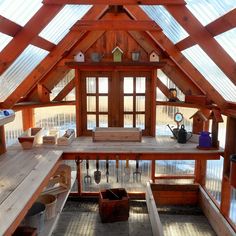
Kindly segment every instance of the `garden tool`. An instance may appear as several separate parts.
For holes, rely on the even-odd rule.
[[[136,160],[136,170],[133,174],[133,178],[134,182],[141,182],[141,171],[139,169],[139,160]]]
[[[129,160],[127,157],[126,161],[126,165],[124,169],[125,177],[124,175],[124,180],[125,182],[129,182],[130,176]]]
[[[91,176],[88,174],[89,168],[89,160],[86,160],[86,174],[84,178],[84,183],[87,184],[91,184],[92,180]]]
[[[107,184],[109,181],[109,162],[110,161],[106,160],[106,176]]]
[[[96,171],[94,171],[94,179],[97,184],[99,184],[101,180],[101,171],[99,171],[99,161],[97,158],[96,163]]]

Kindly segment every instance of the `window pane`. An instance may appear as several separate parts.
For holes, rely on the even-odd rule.
[[[91,130],[96,127],[96,115],[87,115],[87,129],[90,130]]]
[[[94,96],[87,96],[87,112],[95,112],[96,110],[96,97]]]
[[[89,93],[96,93],[96,78],[94,77],[87,77],[86,80],[86,92]]]
[[[136,111],[145,111],[145,96],[136,96]]]
[[[106,77],[100,77],[98,78],[99,86],[99,93],[108,93],[108,78]]]
[[[99,115],[99,127],[108,127],[108,115]]]
[[[131,111],[133,111],[133,96],[124,96],[124,112]]]
[[[133,115],[127,114],[125,114],[124,117],[124,127],[133,127]]]
[[[133,77],[124,77],[124,93],[133,93]]]
[[[108,96],[99,96],[99,112],[108,112]]]
[[[141,128],[143,131],[145,128],[145,115],[143,114],[139,114],[137,115],[136,116],[136,126],[137,128]]]
[[[145,93],[146,87],[146,78],[144,77],[136,77],[136,93]]]

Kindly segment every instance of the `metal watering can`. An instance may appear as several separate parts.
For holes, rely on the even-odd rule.
[[[172,128],[168,125],[170,124],[167,125],[173,134],[173,135],[177,140],[178,143],[185,143],[192,137],[192,133],[191,132],[187,132],[185,129],[185,126],[183,125],[182,124],[180,129],[178,128],[170,129]]]

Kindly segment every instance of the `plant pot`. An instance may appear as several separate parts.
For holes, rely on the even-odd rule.
[[[230,157],[231,162],[230,175],[230,182],[233,187],[236,188],[236,154],[232,154]]]

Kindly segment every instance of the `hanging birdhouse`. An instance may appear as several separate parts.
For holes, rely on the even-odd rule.
[[[149,58],[150,62],[159,62],[159,58],[158,54],[154,51],[149,55]]]
[[[193,119],[193,128],[192,133],[195,134],[199,134],[200,132],[205,130],[205,126],[207,121],[208,121],[207,117],[199,110],[197,112],[192,115],[189,119]]]
[[[218,133],[218,123],[224,122],[223,121],[223,119],[221,114],[219,110],[215,109],[213,109],[210,114],[208,118],[209,120],[212,119],[212,147],[217,148],[219,148]]]
[[[74,56],[74,60],[77,62],[84,62],[85,60],[84,54],[80,51],[81,52],[79,52]]]
[[[114,48],[112,52],[113,56],[113,61],[116,62],[121,62],[122,60],[122,56],[123,52],[118,46]]]

